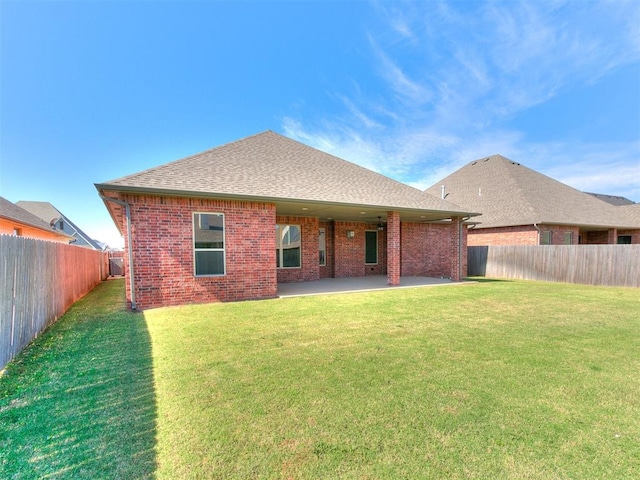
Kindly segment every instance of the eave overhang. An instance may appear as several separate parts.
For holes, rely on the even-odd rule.
[[[463,211],[438,210],[382,204],[346,203],[305,199],[274,197],[255,195],[185,191],[170,189],[156,189],[106,184],[94,184],[98,191],[106,196],[110,193],[115,194],[151,195],[160,196],[190,198],[203,198],[238,201],[268,203],[276,205],[277,215],[307,217],[317,217],[322,220],[355,221],[371,223],[377,223],[379,216],[384,222],[388,211],[393,211],[399,212],[401,221],[406,222],[428,223],[441,221],[457,217],[468,218],[481,215],[480,213]],[[114,210],[121,210],[118,206],[108,202],[104,202],[120,231],[120,224],[116,219]],[[122,216],[119,211],[117,215]]]

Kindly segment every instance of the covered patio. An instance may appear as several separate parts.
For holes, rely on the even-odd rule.
[[[278,283],[278,296],[282,298],[343,293],[349,293],[390,289],[424,287],[442,285],[459,285],[465,282],[455,282],[448,278],[424,277],[413,276],[409,277],[400,277],[400,285],[389,285],[386,275],[373,275],[364,277],[350,278],[324,278],[317,280],[303,282],[287,283]]]

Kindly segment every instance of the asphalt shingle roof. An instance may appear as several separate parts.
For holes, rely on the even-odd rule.
[[[625,197],[612,195],[595,193],[589,192],[584,192],[599,199],[606,202],[616,206],[630,205],[634,205],[634,202]]]
[[[470,212],[451,203],[352,163],[270,131],[266,131],[186,158],[138,173],[96,185],[99,190],[142,192],[182,195],[220,196],[236,198],[272,199],[315,202],[346,205],[360,205],[425,210],[454,213],[465,215]]]
[[[50,226],[51,225],[37,216],[15,204],[0,196],[0,216],[27,225],[64,237],[72,238],[64,233],[56,230]]]
[[[15,204],[30,212],[43,220],[52,224],[56,221],[62,219],[75,231],[75,235],[71,235],[81,238],[92,247],[98,250],[102,250],[102,248],[96,241],[92,239],[53,205],[49,202],[35,201],[19,201]]]
[[[493,155],[470,163],[428,188],[426,192],[434,195],[441,194],[442,185],[445,185],[446,199],[469,210],[482,212],[482,216],[476,219],[481,223],[478,228],[539,224],[557,224],[590,227],[612,228],[617,227],[640,228],[640,223],[620,209],[589,194],[582,192],[500,155]]]

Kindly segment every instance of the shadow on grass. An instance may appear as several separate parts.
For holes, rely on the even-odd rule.
[[[150,337],[143,316],[124,311],[124,284],[122,280],[112,280],[103,283],[74,305],[60,320],[10,363],[0,381],[0,478],[152,478],[155,472],[156,410]]]
[[[492,283],[496,282],[503,283],[511,283],[514,281],[509,279],[491,278],[480,276],[469,276],[464,278],[464,280],[469,281],[471,281],[479,283]]]

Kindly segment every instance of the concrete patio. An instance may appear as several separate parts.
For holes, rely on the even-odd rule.
[[[282,298],[290,297],[359,292],[389,289],[423,287],[441,285],[458,285],[465,282],[453,282],[448,278],[420,277],[401,277],[400,285],[395,286],[387,285],[387,275],[375,275],[366,277],[350,278],[326,278],[313,281],[293,283],[278,283],[278,296]]]

